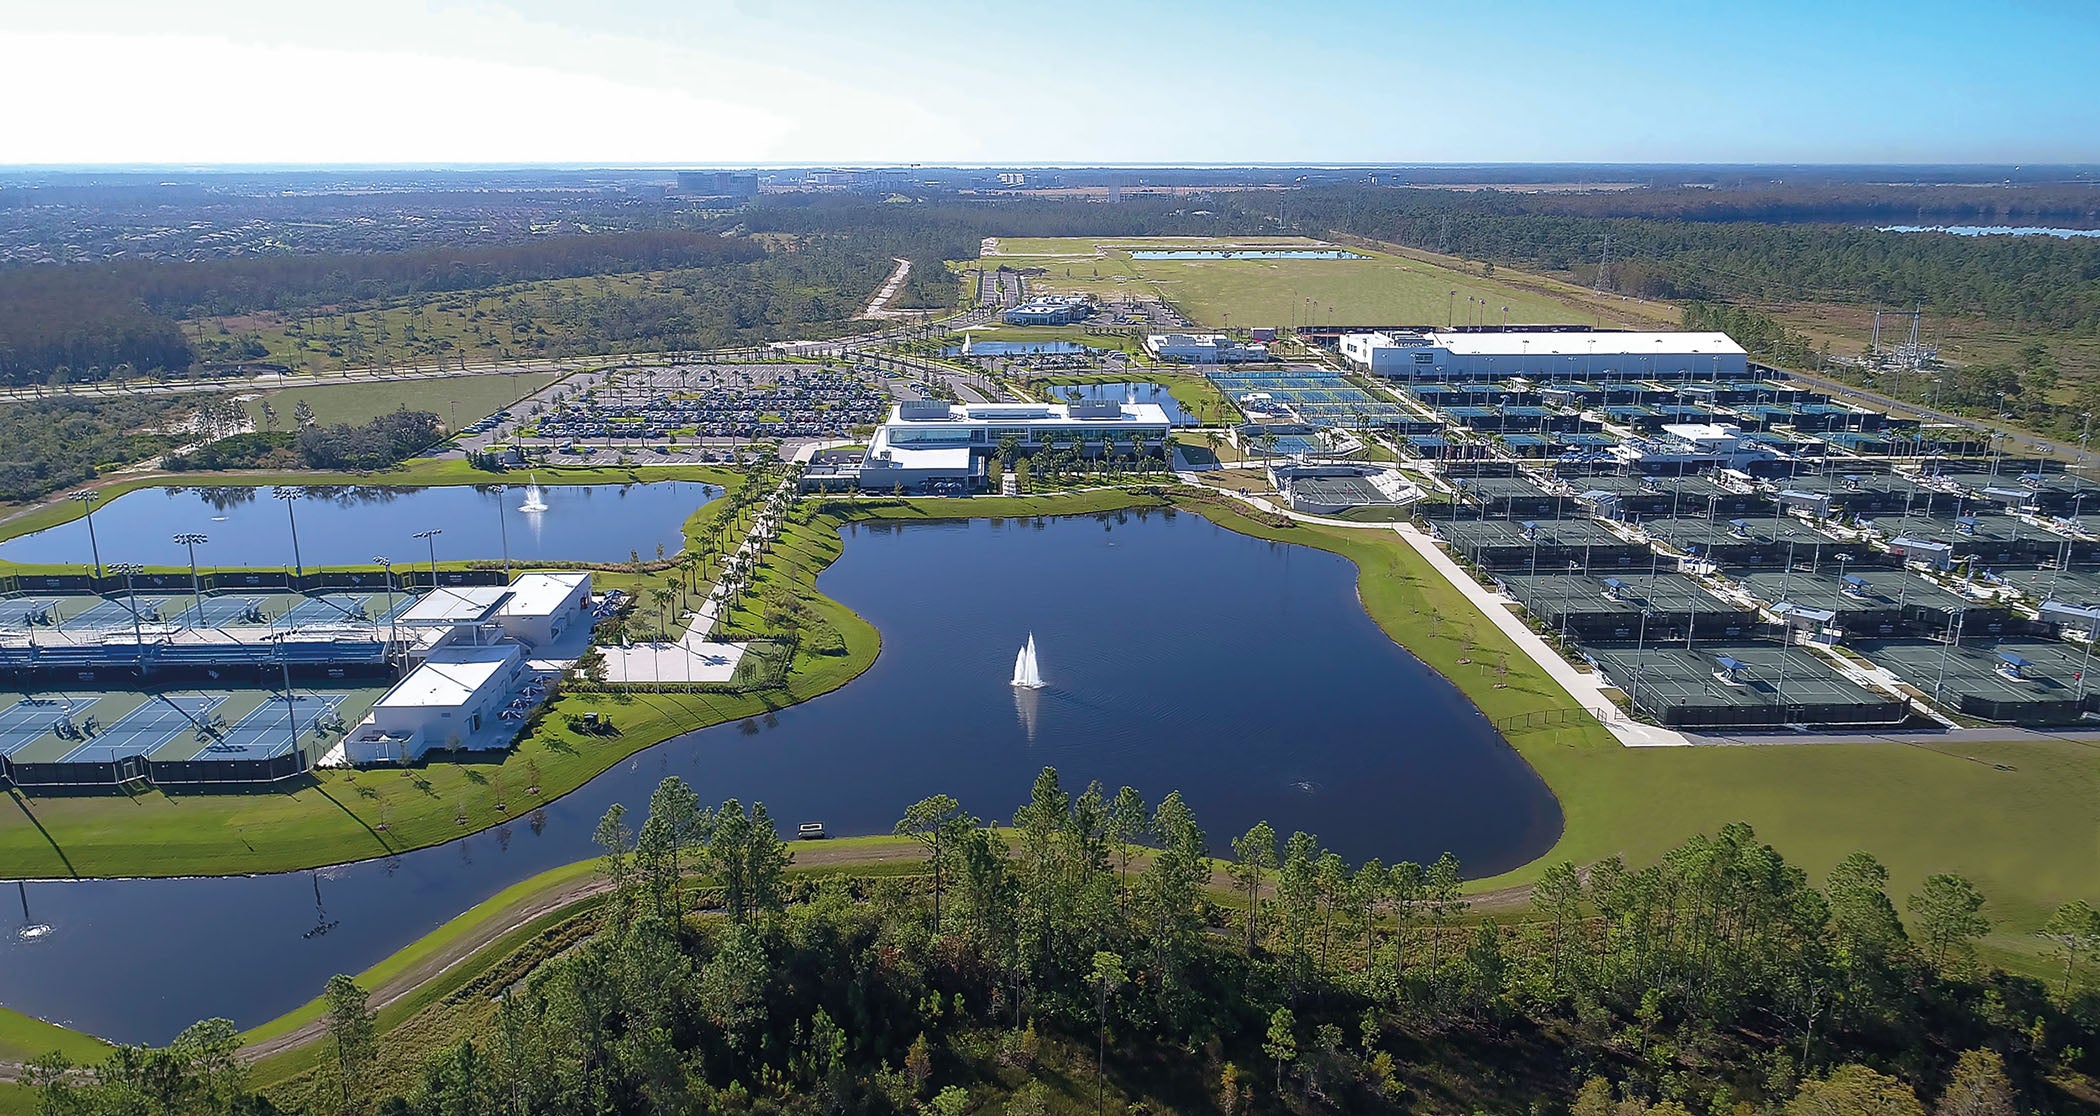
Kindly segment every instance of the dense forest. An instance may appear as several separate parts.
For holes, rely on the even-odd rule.
[[[2090,333],[2100,331],[2100,238],[1994,237],[1894,233],[1840,224],[1786,224],[1650,215],[1655,200],[1647,195],[1553,195],[1351,188],[1305,191],[1288,198],[1288,217],[1306,232],[1337,230],[1446,253],[1573,274],[1583,283],[1598,282],[1607,289],[1649,298],[1696,299],[1743,297],[1884,304]],[[1589,216],[1590,212],[1611,213],[1614,206],[1639,216]]]
[[[451,1116],[593,1113],[1354,1112],[1847,1116],[2000,1116],[2091,1108],[2100,1061],[2100,1000],[2083,969],[2100,942],[2100,916],[2072,902],[2048,924],[2062,974],[2046,984],[1976,967],[1971,945],[1990,929],[1986,897],[1960,876],[1934,875],[1898,909],[1881,866],[1865,852],[1846,857],[1818,886],[1741,824],[1687,842],[1651,865],[1553,865],[1521,922],[1469,907],[1458,862],[1348,865],[1304,832],[1282,840],[1263,823],[1234,841],[1222,873],[1205,856],[1212,843],[1177,794],[1148,805],[1131,789],[1070,791],[1046,768],[1006,828],[990,828],[942,794],[917,802],[897,825],[926,855],[920,875],[798,877],[763,805],[707,807],[675,776],[658,786],[638,827],[615,805],[597,828],[609,896],[590,937],[494,989],[493,1021],[473,1032],[390,1052],[362,988],[345,976],[330,982],[322,1067],[265,1098],[250,1093],[229,1023],[202,1023],[164,1052],[125,1048],[84,1074],[54,1056],[31,1067],[46,1114],[303,1112]],[[406,1056],[420,1073],[387,1075]]]

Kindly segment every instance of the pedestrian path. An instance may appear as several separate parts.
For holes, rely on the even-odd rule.
[[[726,682],[732,680],[747,648],[746,642],[717,640],[714,635],[721,617],[730,603],[730,593],[721,581],[709,587],[701,605],[684,615],[685,628],[679,639],[603,648],[607,681],[641,685],[695,682]],[[773,509],[792,495],[796,481],[793,476],[784,479],[764,503],[737,549],[721,564],[724,571],[757,562],[762,545],[779,526],[779,512]],[[812,442],[798,449],[795,460],[804,464],[817,452],[846,442]]]
[[[1554,682],[1567,691],[1573,701],[1593,714],[1623,745],[1637,747],[1688,746],[1693,742],[1682,733],[1632,720],[1623,714],[1603,691],[1607,688],[1597,674],[1580,670],[1566,660],[1509,608],[1510,599],[1478,583],[1428,536],[1410,524],[1394,524],[1393,529],[1499,629],[1540,666]]]

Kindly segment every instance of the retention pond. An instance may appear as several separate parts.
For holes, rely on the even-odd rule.
[[[1430,860],[1449,849],[1473,877],[1509,869],[1547,851],[1562,827],[1560,807],[1541,781],[1455,688],[1390,641],[1360,609],[1353,563],[1322,551],[1253,539],[1191,514],[1154,514],[858,527],[820,586],[880,628],[884,650],[865,676],[840,691],[768,718],[696,731],[644,752],[528,818],[430,850],[315,872],[244,878],[29,883],[0,910],[0,1003],[120,1041],[164,1041],[196,1019],[221,1015],[252,1027],[313,998],[332,973],[360,971],[506,886],[556,865],[594,856],[593,825],[611,803],[624,802],[637,822],[655,783],[676,773],[709,800],[763,801],[783,828],[818,820],[834,835],[886,833],[912,800],[943,791],[986,820],[1006,821],[1043,765],[1055,766],[1073,794],[1092,780],[1136,787],[1150,803],[1178,788],[1219,851],[1258,820],[1314,833],[1348,859]],[[1017,650],[1033,634],[1045,688],[1026,692],[1010,685]]]
[[[94,508],[92,541],[85,517],[0,543],[0,559],[23,563],[89,564],[97,548],[103,563],[128,562],[180,568],[189,562],[186,547],[172,540],[177,533],[198,532],[210,539],[195,552],[201,569],[294,566],[293,524],[297,522],[297,560],[308,569],[331,565],[369,565],[376,554],[407,564],[425,561],[433,549],[413,535],[438,528],[434,550],[437,561],[501,558],[507,548],[511,559],[624,562],[634,553],[652,559],[659,544],[672,553],[683,547],[682,525],[692,512],[723,493],[720,487],[697,482],[658,481],[632,484],[553,486],[539,490],[546,510],[525,512],[527,484],[422,487],[338,486],[302,488],[290,511],[268,486],[156,487],[135,490]]]

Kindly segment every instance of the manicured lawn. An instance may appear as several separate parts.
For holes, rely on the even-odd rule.
[[[293,411],[300,400],[312,407],[319,422],[357,424],[401,407],[435,413],[448,428],[456,417],[463,426],[509,406],[559,379],[566,373],[522,372],[513,374],[484,374],[436,379],[397,379],[377,377],[370,383],[273,388],[259,392],[245,404],[258,429],[262,428],[260,405],[266,399],[277,412],[277,430],[293,429]]]
[[[1610,324],[1677,319],[1672,306],[1608,301],[1556,280],[1500,269],[1491,277],[1477,264],[1415,251],[1383,251],[1345,244],[1345,248],[1373,256],[1364,260],[1132,260],[1129,248],[1190,248],[1225,242],[1198,238],[1035,238],[1003,242],[1000,262],[1016,268],[1041,267],[1047,273],[1031,280],[1032,290],[1087,292],[1106,299],[1134,294],[1169,299],[1194,321],[1207,326],[1287,326],[1297,321],[1342,324],[1441,324],[1449,320],[1465,321],[1471,305],[1475,320],[1500,325],[1506,305],[1510,324]],[[1231,243],[1254,244],[1263,238],[1226,238]],[[1094,259],[1097,244],[1107,253]]]
[[[97,1061],[112,1048],[102,1040],[4,1008],[0,1008],[0,1061],[26,1061],[56,1050],[75,1062]],[[0,1111],[14,1111],[6,1094],[0,1094]]]

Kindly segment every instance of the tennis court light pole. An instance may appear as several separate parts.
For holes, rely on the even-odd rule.
[[[303,489],[290,486],[274,486],[271,495],[285,503],[289,519],[295,560],[295,576],[303,579],[303,563],[301,559],[296,526],[296,517],[293,511],[293,503],[304,495]]]
[[[103,568],[99,558],[99,547],[92,521],[92,508],[102,495],[100,491],[91,489],[84,489],[69,493],[67,498],[82,505],[89,533],[94,563],[95,576],[98,580],[103,575]]]
[[[173,541],[186,546],[192,575],[193,595],[198,613],[197,624],[201,627],[205,621],[201,603],[201,587],[194,549],[196,545],[208,543],[208,537],[202,533],[192,532],[184,532],[173,535]]]
[[[142,627],[136,604],[134,575],[142,570],[141,564],[131,562],[111,563],[110,572],[122,574],[125,578],[127,588],[128,608],[133,620],[138,669],[142,679],[145,673],[144,664],[144,651]]]
[[[434,592],[437,587],[437,575],[434,550],[434,538],[442,533],[442,529],[430,529],[415,533],[412,537],[426,542],[429,548],[431,579],[431,587]]]

